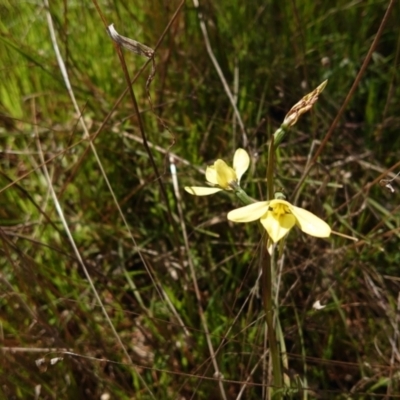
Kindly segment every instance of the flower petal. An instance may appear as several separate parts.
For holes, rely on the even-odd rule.
[[[208,166],[206,169],[205,177],[206,175],[206,180],[210,183],[216,185],[218,185],[217,174],[217,172],[215,168],[215,164],[211,166]]]
[[[235,171],[230,167],[223,161],[223,160],[219,159],[214,164],[215,168],[218,185],[222,188],[226,190],[230,190],[229,183],[237,181],[237,176]]]
[[[274,215],[273,211],[268,211],[268,212],[265,218],[261,218],[261,222],[264,227],[267,231],[272,241],[275,243],[282,239],[290,230],[295,225],[296,221],[296,217],[291,214],[285,214],[278,216]]]
[[[227,218],[232,221],[237,222],[248,222],[256,220],[261,218],[265,214],[266,214],[268,210],[268,206],[269,202],[265,201],[263,202],[258,202],[236,209],[228,213]]]
[[[288,201],[281,199],[272,199],[270,202],[270,207],[273,208],[277,205],[282,204],[288,207],[288,208],[292,207],[291,203],[288,202]]]
[[[310,235],[317,237],[329,237],[331,233],[331,229],[327,223],[312,213],[304,209],[291,205],[290,204],[290,209],[294,216],[296,217],[298,225],[302,231]]]
[[[235,170],[237,177],[239,183],[242,176],[247,170],[249,166],[250,162],[250,158],[247,152],[243,149],[240,148],[236,150],[233,161],[233,169]]]
[[[218,188],[204,187],[185,187],[185,190],[189,193],[193,195],[202,196],[210,195],[222,190],[223,189]]]

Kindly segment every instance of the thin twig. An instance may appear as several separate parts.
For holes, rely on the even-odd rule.
[[[35,124],[36,143],[38,150],[40,159],[43,166],[42,169],[51,196],[62,224],[79,264],[83,271],[91,289],[112,331],[114,336],[117,340],[126,358],[133,364],[133,362],[127,350],[113,324],[109,316],[91,277],[88,271],[68,225],[61,205],[55,192],[44,157],[39,135]],[[151,395],[155,398],[150,389],[138,371],[136,371],[138,376],[142,383],[147,389]],[[48,22],[50,24],[51,17],[47,10]],[[48,7],[47,0],[44,0],[46,6]],[[32,115],[36,115],[35,111]]]
[[[175,241],[178,251],[181,267],[184,265],[178,233],[178,230],[175,221],[172,216],[172,212],[165,187],[160,174],[150,147],[148,143],[147,138],[138,105],[136,97],[131,84],[129,74],[123,53],[119,45],[115,42],[114,42],[127,84],[129,93],[137,118],[140,133],[143,141],[143,145],[149,157],[150,163],[157,178],[161,193],[167,212],[168,219],[173,231]],[[184,332],[188,334],[188,332],[184,325],[182,320],[167,293],[163,288],[161,284],[150,270],[146,263],[144,264],[153,284],[157,291],[167,304],[169,308],[178,320],[183,328]]]
[[[353,84],[336,116],[322,142],[311,161],[308,167],[306,167],[302,176],[292,194],[295,198],[297,190],[299,190],[311,169],[314,164],[322,152],[333,133],[356,90],[358,85],[368,66],[382,35],[387,22],[388,22],[390,15],[395,3],[395,0],[391,0],[372,43],[364,61],[353,83]]]
[[[99,128],[95,133],[90,139],[93,143],[97,137],[103,130],[119,105],[122,101],[128,92],[128,87],[126,87],[121,94],[114,104],[105,118],[102,122]],[[182,0],[178,7],[154,48],[155,53],[159,47],[169,28],[175,19],[178,13],[183,6],[185,0]],[[64,185],[65,188],[69,181],[72,180],[89,151],[91,147],[87,147],[75,165],[67,181]],[[137,72],[132,79],[130,83],[132,85],[139,77],[142,73],[147,67],[154,59],[153,58],[147,60],[144,64]],[[97,0],[92,0],[93,3],[99,15],[103,22],[105,28],[107,29],[108,24],[101,10]],[[64,188],[60,191],[63,192]]]
[[[208,54],[220,79],[226,94],[231,104],[233,109],[242,133],[242,147],[247,147],[248,141],[247,134],[233,95],[225,78],[221,68],[213,52],[210,42],[206,25],[204,21],[203,15],[200,10],[199,1],[197,0],[193,0],[193,3],[198,12],[198,17],[206,48]]]
[[[61,205],[59,202],[48,174],[46,165],[41,148],[39,137],[37,135],[37,142],[44,173],[54,202],[58,213],[73,249],[94,295],[101,308],[104,315],[108,323],[126,358],[133,364],[133,362],[127,350],[113,324],[96,289],[89,273],[81,256],[64,215]],[[44,0],[44,4],[46,9],[46,17],[53,46],[61,72],[63,76],[66,87],[76,111],[79,116],[79,120],[85,133],[85,137],[89,138],[89,133],[76,100],[69,80],[67,71],[58,46],[52,19],[49,8],[48,0]],[[98,164],[104,179],[112,196],[120,214],[128,230],[133,241],[136,242],[130,230],[129,226],[119,205],[115,195],[98,155],[93,143],[89,140],[89,144]],[[140,380],[151,396],[155,399],[154,395],[139,372],[137,374]],[[139,248],[135,242],[134,244],[140,254]]]
[[[127,91],[129,94],[135,110],[142,139],[143,145],[149,157],[150,162],[156,176],[167,211],[169,221],[172,226],[180,257],[181,255],[176,225],[174,220],[172,214],[166,191],[152,153],[145,132],[143,123],[132,84],[124,57],[120,47],[122,45],[130,50],[145,56],[152,62],[152,71],[147,81],[146,89],[150,84],[155,72],[155,68],[154,57],[156,49],[159,47],[169,28],[177,16],[184,3],[184,0],[178,6],[170,21],[153,50],[132,39],[119,35],[115,30],[112,25],[107,25],[105,18],[101,12],[96,0],[93,0],[103,21],[106,26],[107,31],[115,43],[115,47],[120,60],[124,75],[127,82]],[[168,295],[155,275],[151,270],[139,252],[144,266],[158,294],[167,304],[172,313],[178,320],[185,334],[189,334],[181,318]],[[181,258],[181,263],[183,267],[183,261]],[[138,49],[139,45],[140,51]]]
[[[213,346],[209,329],[202,305],[202,299],[194,266],[190,252],[190,247],[185,223],[184,222],[184,217],[183,210],[181,206],[182,200],[180,194],[179,186],[174,159],[170,154],[169,159],[173,186],[176,199],[177,199],[177,206],[186,253],[192,280],[197,301],[198,311],[204,331],[214,369],[214,375],[218,380],[222,398],[227,399],[223,384],[223,377],[221,374],[216,357],[216,353]]]

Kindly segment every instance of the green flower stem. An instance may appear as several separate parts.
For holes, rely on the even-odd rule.
[[[280,354],[277,338],[277,330],[274,324],[275,320],[279,326],[273,300],[272,285],[273,279],[272,274],[275,263],[274,260],[274,249],[271,256],[267,251],[268,239],[261,248],[261,256],[260,260],[262,272],[262,293],[264,310],[267,329],[267,334],[269,346],[271,363],[272,363],[273,384],[272,393],[273,398],[279,400],[283,399],[283,378]],[[274,197],[274,167],[275,159],[274,154],[276,146],[282,141],[284,134],[289,130],[287,126],[282,125],[275,133],[270,142],[269,147],[267,174],[267,199],[271,201]],[[237,182],[231,181],[229,185],[241,202],[246,205],[252,204],[257,201],[247,195],[247,193],[241,188]]]
[[[267,198],[269,201],[273,199],[274,199],[274,178],[275,150],[275,139],[272,135],[269,145],[268,157],[267,174]]]
[[[273,280],[272,274],[276,269],[275,247],[273,247],[272,256],[267,252],[268,240],[264,247],[263,245],[262,256],[262,276],[263,300],[265,315],[268,331],[268,338],[270,349],[270,355],[272,363],[275,392],[275,398],[280,399],[282,398],[283,379],[279,347],[277,341],[277,330],[274,324],[277,319],[273,302],[272,284]],[[267,199],[271,201],[274,197],[274,172],[276,140],[274,135],[271,139],[269,144],[267,174]],[[282,136],[278,136],[278,140],[282,140],[284,134],[283,132]]]
[[[231,182],[230,185],[230,187],[234,190],[235,194],[244,205],[248,205],[256,202],[258,201],[254,199],[247,195],[247,193],[236,183],[238,182]]]
[[[274,399],[282,399],[283,385],[283,376],[281,370],[281,365],[280,354],[276,336],[276,331],[274,326],[275,314],[273,302],[272,283],[272,268],[271,257],[267,250],[267,243],[262,247],[261,254],[263,301],[266,322],[267,324],[267,332],[270,351],[270,355],[272,362],[273,385],[275,394]]]
[[[283,123],[282,124],[275,132],[273,136],[274,138],[274,147],[277,148],[282,141],[286,133],[289,131],[290,127],[287,125]]]

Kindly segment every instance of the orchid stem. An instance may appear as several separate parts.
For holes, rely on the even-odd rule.
[[[272,363],[273,385],[274,389],[272,392],[275,399],[282,399],[283,379],[281,365],[280,354],[277,339],[276,330],[274,324],[276,318],[272,292],[273,282],[274,252],[275,246],[272,247],[271,256],[267,250],[269,238],[266,242],[263,244],[261,252],[262,283],[263,297],[263,301],[265,316],[267,327],[267,331],[270,353],[270,359]],[[274,155],[275,149],[275,134],[271,139],[269,146],[268,156],[267,177],[267,198],[270,202],[274,197],[274,163],[275,159]]]
[[[274,199],[274,167],[275,159],[274,155],[275,149],[275,139],[272,135],[269,145],[268,157],[267,174],[267,200],[269,201],[273,199]]]
[[[235,194],[241,202],[245,205],[248,205],[256,202],[258,201],[254,199],[247,195],[247,193],[234,181],[230,183],[230,187],[234,190]]]
[[[281,365],[279,348],[278,346],[274,324],[275,316],[275,312],[273,303],[272,284],[272,266],[271,257],[267,250],[267,247],[265,243],[262,247],[261,257],[262,271],[263,302],[267,329],[267,333],[269,345],[270,355],[272,363],[273,385],[276,399],[282,399],[282,381]]]
[[[287,125],[283,123],[282,124],[278,129],[277,129],[273,135],[274,141],[274,147],[277,148],[282,141],[286,133],[289,131],[290,127]]]

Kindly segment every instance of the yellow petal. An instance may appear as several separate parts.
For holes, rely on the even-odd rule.
[[[294,216],[296,217],[298,225],[302,231],[310,235],[317,237],[329,237],[331,233],[331,229],[327,223],[312,213],[304,209],[290,205],[290,209]]]
[[[242,176],[247,170],[249,166],[250,162],[250,158],[247,152],[243,149],[240,148],[236,150],[233,161],[233,169],[235,170],[237,177],[239,183]]]
[[[214,165],[210,166],[207,167],[205,175],[206,176],[206,180],[212,184],[217,185],[218,185],[217,174],[215,167],[215,163]]]
[[[261,218],[265,214],[266,214],[268,210],[268,206],[269,202],[265,201],[263,202],[258,202],[239,208],[228,213],[227,218],[232,221],[237,222],[248,222],[256,220]]]
[[[285,214],[278,216],[275,215],[269,210],[265,218],[261,218],[261,222],[264,227],[267,231],[272,241],[275,243],[282,239],[290,230],[295,225],[296,221],[296,217],[291,214]]]
[[[229,184],[234,181],[237,181],[237,176],[235,171],[230,167],[222,160],[218,159],[214,164],[217,177],[217,179],[218,185],[224,189],[230,189]]]
[[[193,195],[202,196],[210,195],[222,190],[223,189],[218,188],[204,187],[185,187],[185,190],[189,193]]]
[[[281,204],[285,205],[289,207],[293,205],[287,201],[282,199],[274,199],[270,201],[270,204],[271,208],[274,208],[277,204]]]

